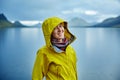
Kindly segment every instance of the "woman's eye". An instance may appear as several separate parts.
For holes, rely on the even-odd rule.
[[[61,24],[60,27],[63,27]]]

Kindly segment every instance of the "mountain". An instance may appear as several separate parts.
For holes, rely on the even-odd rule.
[[[85,27],[90,26],[90,23],[89,23],[82,19],[77,17],[74,18],[72,18],[68,23],[70,24],[67,24],[71,27]]]
[[[13,23],[10,22],[4,14],[0,14],[0,28],[11,27],[29,27],[24,25],[18,21],[16,21]]]
[[[43,25],[41,23],[38,23],[32,26],[33,27],[37,27],[39,28]]]
[[[93,25],[93,27],[120,27],[120,16],[117,16],[119,17],[105,19],[103,22]]]
[[[14,27],[29,27],[24,25],[18,21],[15,21],[13,24]]]
[[[12,23],[9,21],[8,20],[5,16],[4,14],[0,14],[0,28],[7,27],[12,27]]]
[[[7,19],[4,14],[0,14],[0,20],[7,20]]]

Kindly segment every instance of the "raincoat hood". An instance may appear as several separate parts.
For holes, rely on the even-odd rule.
[[[62,27],[64,27],[65,33],[64,34],[67,39],[70,40],[70,44],[71,43],[77,38],[72,34],[70,33],[67,27],[67,22],[60,18],[56,17],[51,17],[47,19],[43,22],[42,27],[43,32],[46,44],[47,48],[48,47],[52,46],[51,40],[51,36],[53,31],[55,27],[61,23],[65,26]]]

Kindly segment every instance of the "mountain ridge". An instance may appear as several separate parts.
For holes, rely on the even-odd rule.
[[[93,27],[116,27],[116,26],[120,27],[120,26],[117,25],[120,25],[120,16],[118,16],[113,18],[108,18],[104,20],[100,23],[93,25]]]
[[[16,21],[13,23],[8,20],[6,16],[2,13],[0,15],[0,28],[13,27],[29,27],[25,25],[24,25],[18,21]]]
[[[89,23],[83,19],[81,18],[76,17],[74,18],[73,18],[69,21],[68,22],[69,24],[68,25],[72,27],[79,27],[77,26],[81,27],[85,27],[90,26],[90,23]]]

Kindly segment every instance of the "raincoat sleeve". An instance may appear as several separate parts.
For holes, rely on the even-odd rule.
[[[47,66],[48,66],[47,63],[46,55],[40,50],[38,50],[36,58],[33,69],[32,76],[32,80],[42,80],[43,78],[46,74],[48,69]]]

